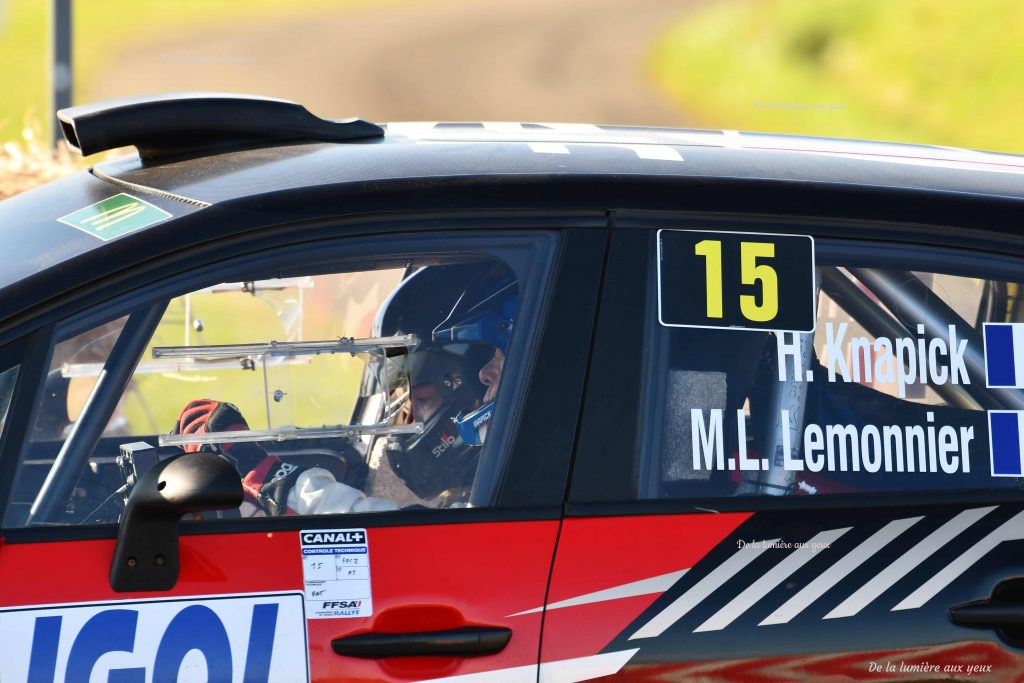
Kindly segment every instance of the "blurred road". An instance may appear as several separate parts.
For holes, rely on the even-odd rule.
[[[101,82],[78,84],[78,101],[177,90],[219,90],[277,96],[301,102],[318,115],[337,118],[356,115],[375,121],[424,120],[578,122],[685,126],[686,115],[660,95],[649,81],[647,62],[652,42],[659,33],[694,4],[691,0],[406,0],[339,10],[334,15],[285,19],[273,22],[239,19],[239,27],[230,33],[201,27],[158,43],[127,45],[104,71]]]

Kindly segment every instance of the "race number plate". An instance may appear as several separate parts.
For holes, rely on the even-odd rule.
[[[814,268],[814,240],[809,236],[775,234],[678,230],[659,230],[658,235],[659,320],[664,326],[808,332],[814,331],[816,290]]]

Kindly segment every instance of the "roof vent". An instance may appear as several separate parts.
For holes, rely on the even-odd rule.
[[[316,117],[301,105],[285,100],[233,94],[209,93],[185,93],[125,98],[63,109],[56,112],[66,141],[73,150],[89,155],[115,148],[134,145],[143,159],[149,159],[301,141],[340,142],[383,137],[384,131],[380,126],[358,119],[331,121]]]

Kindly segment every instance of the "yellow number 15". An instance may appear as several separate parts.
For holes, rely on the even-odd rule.
[[[757,303],[758,296],[746,294],[740,295],[740,311],[746,319],[755,322],[767,322],[773,320],[778,312],[778,283],[777,272],[772,266],[762,263],[758,263],[758,259],[775,258],[775,245],[771,243],[753,242],[741,242],[741,284],[746,285],[761,284],[761,304]],[[694,253],[706,259],[707,318],[723,318],[722,251],[722,242],[717,240],[704,240],[695,244]]]

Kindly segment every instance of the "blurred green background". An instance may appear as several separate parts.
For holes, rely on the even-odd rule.
[[[676,24],[656,40],[651,61],[655,80],[701,123],[723,128],[948,145],[1014,152],[1024,151],[1021,116],[1024,106],[1024,4],[1016,0],[986,0],[982,2],[919,0],[744,0],[711,4]]]
[[[221,89],[289,97],[326,116],[360,115],[378,120],[529,120],[707,127],[914,142],[1024,152],[1018,121],[1024,100],[1024,3],[1013,0],[954,1],[914,0],[730,0],[681,2],[673,0],[565,0],[557,4],[532,0],[304,0],[295,2],[207,0],[80,0],[74,4],[74,101],[183,89]],[[50,119],[50,2],[43,0],[0,0],[0,58],[5,66],[0,89],[0,141],[22,140],[26,122],[46,138]]]
[[[146,0],[139,2],[124,0],[81,0],[73,3],[74,73],[75,103],[90,102],[112,63],[139,46],[165,40],[177,34],[185,34],[199,26],[228,33],[240,23],[339,10],[348,2],[333,0],[303,0],[289,4],[272,0],[247,0],[243,3],[229,0]],[[50,123],[51,93],[51,3],[46,0],[0,0],[0,61],[4,66],[0,90],[0,142],[20,138],[26,125],[48,132]],[[147,79],[146,70],[140,67],[137,77],[141,80]],[[169,59],[178,55],[164,55]]]

